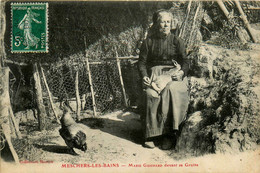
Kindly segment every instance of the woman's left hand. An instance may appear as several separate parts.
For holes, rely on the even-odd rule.
[[[182,79],[184,74],[185,73],[181,70],[176,73],[176,74],[171,76],[173,81],[182,81]]]

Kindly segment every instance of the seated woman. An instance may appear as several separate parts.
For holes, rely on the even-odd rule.
[[[145,135],[144,147],[154,148],[153,140],[157,137],[163,137],[161,149],[169,149],[173,147],[173,144],[176,139],[176,135],[180,124],[185,120],[187,112],[189,101],[187,75],[189,68],[189,63],[186,54],[184,43],[179,37],[171,32],[171,30],[176,28],[176,24],[174,22],[172,13],[166,10],[160,10],[153,14],[153,25],[147,39],[143,42],[140,51],[138,66],[140,72],[142,76],[144,86],[146,86],[145,92],[146,94],[146,111],[144,119],[144,137]],[[154,70],[156,69],[156,76],[167,73],[172,69],[168,67],[173,65],[174,60],[181,66],[177,73],[171,74],[171,80],[167,80],[167,85],[159,93],[152,87],[151,87]],[[159,66],[159,69],[155,68]]]

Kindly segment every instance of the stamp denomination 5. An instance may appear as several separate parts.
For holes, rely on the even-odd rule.
[[[48,51],[48,3],[11,3],[12,21],[12,26],[11,43],[12,53],[47,53]]]

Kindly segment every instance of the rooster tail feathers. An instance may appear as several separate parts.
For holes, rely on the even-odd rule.
[[[81,151],[85,151],[87,150],[86,139],[86,134],[84,132],[80,131],[78,131],[74,138],[74,143],[76,148],[83,150]]]
[[[77,132],[77,133],[74,138],[75,143],[75,147],[82,150],[82,151],[86,151],[87,149],[86,138],[86,134],[84,132],[81,131]]]
[[[84,132],[80,131],[78,131],[75,136],[74,139],[76,143],[80,145],[81,144],[85,142],[86,140],[86,134]]]

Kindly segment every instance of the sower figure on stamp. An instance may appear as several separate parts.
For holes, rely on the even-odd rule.
[[[142,77],[145,88],[146,102],[146,110],[144,120],[144,147],[154,148],[153,140],[157,137],[162,137],[162,141],[161,149],[169,149],[173,147],[180,124],[185,120],[187,112],[189,100],[187,75],[189,68],[189,62],[187,58],[184,43],[178,36],[171,32],[172,29],[176,29],[176,23],[174,22],[172,13],[166,10],[160,10],[153,14],[153,25],[147,38],[143,43],[140,51],[138,67]],[[158,92],[155,86],[152,78],[167,74],[172,78]],[[181,66],[179,69],[173,70],[177,65]],[[175,72],[171,74],[170,69]]]
[[[39,14],[32,12],[31,8],[29,8],[28,7],[27,12],[21,21],[18,25],[19,29],[24,30],[24,45],[27,47],[24,49],[29,49],[31,47],[35,46],[36,48],[38,47],[38,43],[40,40],[40,39],[33,35],[32,32],[32,21],[37,22],[35,23],[41,24],[41,21],[38,21],[35,17],[39,16]]]

